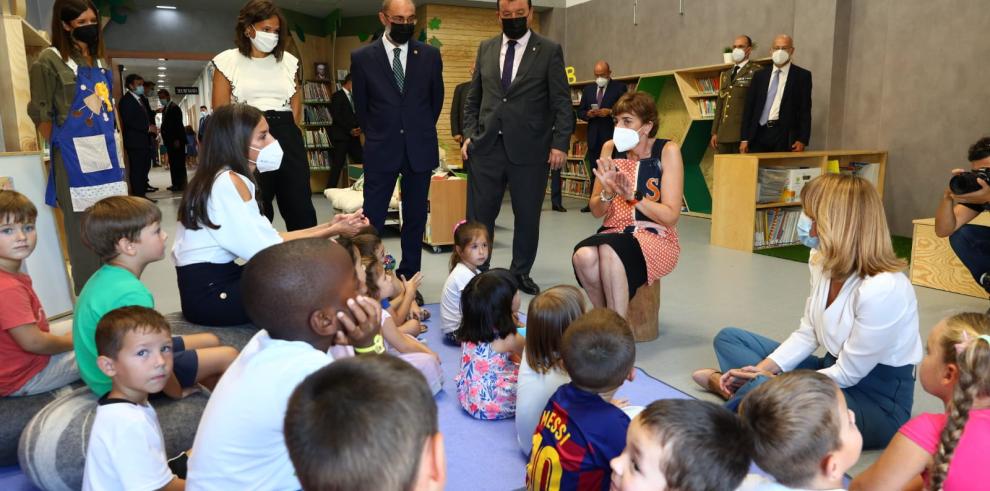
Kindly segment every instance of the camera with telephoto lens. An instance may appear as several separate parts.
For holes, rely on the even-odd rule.
[[[950,179],[949,186],[952,193],[958,195],[965,194],[980,190],[981,187],[977,180],[979,178],[990,185],[990,168],[986,167],[982,167],[971,171],[966,171],[955,175]]]

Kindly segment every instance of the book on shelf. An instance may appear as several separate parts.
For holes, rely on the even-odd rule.
[[[851,162],[839,168],[840,173],[858,176],[870,181],[879,190],[878,186],[879,182],[879,171],[880,165],[879,163],[857,162]]]
[[[330,167],[331,161],[330,152],[326,150],[307,150],[307,158],[310,168],[324,169]]]
[[[719,86],[720,82],[718,77],[714,77],[710,78],[698,78],[696,81],[698,89],[701,94],[716,94],[719,90]]]
[[[304,120],[306,124],[311,124],[328,125],[332,124],[332,119],[328,107],[324,105],[318,106],[303,106],[304,114]]]
[[[326,147],[330,145],[327,133],[324,129],[308,129],[303,132],[304,142],[307,147],[316,147],[314,146]]]
[[[697,101],[702,118],[714,118],[715,113],[716,109],[716,105],[717,101],[714,99],[702,99]]]
[[[797,228],[797,223],[800,217],[801,208],[774,208],[755,211],[756,215],[754,235],[754,248],[761,248],[776,247],[798,243]]]
[[[305,82],[303,86],[305,100],[329,101],[331,98],[330,86],[329,84],[314,82]]]
[[[577,176],[580,178],[588,178],[588,172],[586,167],[583,161],[568,161],[562,170],[563,173],[572,175],[573,176]]]
[[[800,201],[800,192],[804,185],[812,179],[821,175],[823,170],[819,167],[787,168],[771,168],[765,167],[758,170],[756,203],[795,202]]]
[[[584,156],[587,152],[588,146],[586,141],[580,140],[573,140],[571,143],[570,156]]]

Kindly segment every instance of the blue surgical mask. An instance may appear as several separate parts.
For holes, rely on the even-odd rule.
[[[818,237],[810,236],[810,231],[814,222],[803,212],[802,212],[797,224],[797,234],[800,241],[802,243],[806,246],[812,249],[816,249],[819,245],[819,241]]]
[[[142,86],[138,86],[134,89],[134,93],[140,96],[144,95],[144,87]]]

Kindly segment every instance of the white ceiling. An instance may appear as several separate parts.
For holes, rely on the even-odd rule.
[[[380,9],[382,3],[378,0],[275,0],[275,3],[281,7],[318,17],[323,17],[340,7],[344,16],[354,16],[374,14]],[[134,7],[142,9],[147,8],[154,8],[158,5],[170,5],[181,9],[222,11],[233,12],[239,10],[248,0],[133,0]],[[480,6],[494,8],[496,0],[419,0],[419,4],[447,4],[471,6]],[[537,7],[564,7],[568,1],[574,2],[574,0],[534,0],[533,4]]]
[[[163,62],[156,59],[116,58],[113,61],[115,65],[125,65],[124,77],[132,73],[138,73],[144,80],[155,82],[159,88],[165,87],[174,94],[174,86],[193,86],[208,62],[204,61],[176,60],[167,60]],[[164,82],[159,78],[159,74],[165,74]],[[164,66],[167,70],[158,70],[158,66]]]

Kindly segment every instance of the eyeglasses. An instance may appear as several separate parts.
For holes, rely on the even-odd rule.
[[[397,16],[392,16],[386,15],[386,17],[390,23],[395,24],[414,24],[417,22],[417,18],[415,15],[407,17]]]

